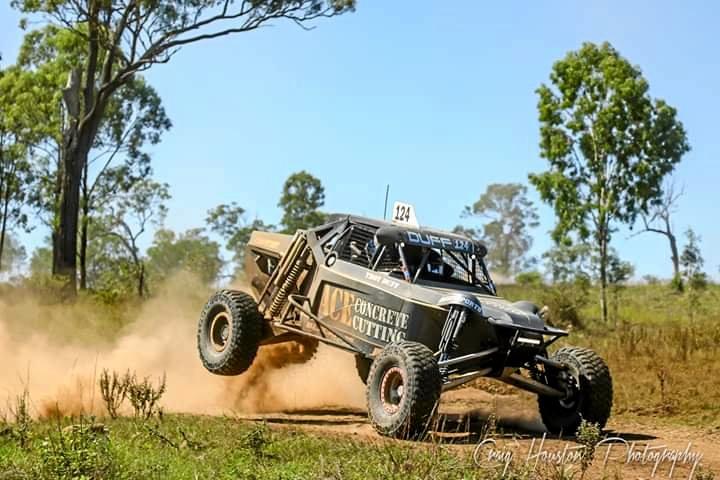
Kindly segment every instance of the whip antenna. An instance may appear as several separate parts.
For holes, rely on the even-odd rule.
[[[386,220],[387,216],[387,207],[388,203],[389,191],[390,186],[391,185],[387,184],[386,189],[385,201],[384,206],[384,213],[383,220]]]

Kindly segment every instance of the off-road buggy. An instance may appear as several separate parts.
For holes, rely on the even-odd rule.
[[[290,235],[253,231],[245,254],[245,270],[252,294],[229,290],[218,291],[207,303],[199,320],[198,343],[200,356],[206,369],[218,375],[239,375],[251,366],[260,346],[298,340],[306,345],[321,342],[354,353],[358,374],[366,384],[367,407],[371,423],[380,434],[399,437],[415,437],[427,429],[442,392],[479,377],[491,377],[537,394],[541,419],[550,432],[574,434],[582,419],[604,426],[612,407],[612,380],[607,366],[599,356],[586,348],[564,347],[549,356],[548,347],[568,332],[547,325],[539,308],[530,302],[511,302],[499,297],[484,261],[487,247],[463,236],[418,227],[345,215],[317,228]]]

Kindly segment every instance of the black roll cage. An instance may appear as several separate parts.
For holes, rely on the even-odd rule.
[[[479,249],[468,251],[456,250],[439,246],[428,246],[413,244],[412,247],[422,249],[423,255],[414,272],[409,264],[405,250],[407,246],[400,236],[390,244],[386,242],[379,243],[375,234],[373,238],[376,248],[372,255],[368,250],[368,245],[355,245],[351,238],[353,231],[358,228],[375,233],[382,227],[365,223],[356,223],[349,219],[346,223],[340,224],[322,236],[325,244],[332,244],[326,253],[335,252],[336,254],[347,248],[354,250],[357,257],[364,256],[367,263],[363,266],[377,272],[381,262],[390,245],[397,250],[400,262],[398,266],[403,277],[409,283],[417,283],[428,261],[433,250],[442,252],[446,254],[470,276],[472,283],[464,283],[468,286],[479,286],[492,295],[497,296],[497,290],[483,259],[486,250],[484,246],[478,244]],[[458,258],[457,254],[468,257],[464,261]],[[480,280],[478,272],[485,278],[486,282]],[[465,238],[452,233],[452,238]],[[465,239],[468,244],[472,243],[469,239]]]
[[[437,247],[414,247],[423,249],[423,255],[421,260],[417,265],[414,274],[406,258],[405,250],[406,246],[404,242],[399,242],[394,245],[398,252],[400,259],[400,266],[404,279],[410,283],[417,283],[423,270],[429,261],[430,255],[433,250],[440,250],[445,253],[470,276],[473,281],[469,286],[480,286],[486,289],[493,295],[497,295],[496,287],[482,258],[477,258],[476,254],[464,254],[469,255],[470,265],[469,269],[466,261],[461,260],[457,257],[455,252]],[[387,249],[387,245],[382,245],[375,253],[372,257],[370,266],[371,270],[376,271],[381,260]],[[487,282],[482,282],[478,277],[476,270],[479,266],[480,272]]]

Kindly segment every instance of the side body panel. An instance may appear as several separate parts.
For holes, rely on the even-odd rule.
[[[367,354],[372,355],[374,350],[394,341],[410,340],[425,344],[434,351],[438,350],[442,329],[448,312],[447,308],[437,306],[437,301],[443,294],[434,290],[411,284],[384,273],[374,272],[362,267],[338,260],[331,268],[320,264],[308,295],[313,306],[313,312],[342,332],[354,337],[353,344]],[[462,355],[475,352],[492,344],[496,340],[494,328],[478,315],[472,315],[463,328],[463,334],[459,340],[457,352]],[[307,319],[303,328],[318,329],[311,320]]]
[[[369,281],[367,275],[374,273],[362,267],[339,260],[333,266],[319,265],[307,296],[311,299],[312,310],[318,317],[338,330],[352,338],[352,343],[360,350],[369,355],[373,354],[374,350],[382,347],[388,343],[400,341],[408,338],[409,324],[409,316],[405,310],[405,302],[402,295],[406,288],[397,281],[394,288]],[[303,328],[317,328],[309,318]]]

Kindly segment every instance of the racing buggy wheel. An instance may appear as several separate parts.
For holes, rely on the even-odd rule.
[[[600,356],[590,349],[577,347],[565,347],[558,350],[551,358],[556,362],[566,365],[568,369],[557,372],[548,379],[550,385],[566,392],[565,397],[560,398],[538,395],[539,409],[543,423],[550,432],[574,435],[583,419],[591,423],[597,423],[602,430],[609,418],[612,406],[612,381],[609,369]]]
[[[366,393],[369,418],[374,428],[383,435],[401,438],[419,438],[427,431],[441,392],[441,379],[437,361],[430,349],[424,345],[414,342],[404,342],[386,346],[373,362],[367,380]]]
[[[248,369],[256,356],[263,330],[263,320],[252,297],[243,292],[228,290],[222,290],[215,293],[206,304],[203,310],[199,321],[197,341],[199,353],[204,367],[212,373],[220,375],[239,375]]]

